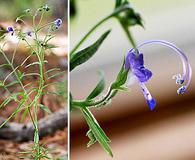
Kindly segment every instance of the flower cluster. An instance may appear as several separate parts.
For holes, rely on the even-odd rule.
[[[54,21],[55,29],[57,29],[61,26],[62,22],[62,20],[58,18],[59,19],[57,19]]]

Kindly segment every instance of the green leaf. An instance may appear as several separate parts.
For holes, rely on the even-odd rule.
[[[10,102],[12,101],[12,98],[10,97],[6,98],[0,105],[0,109],[5,106]]]
[[[98,123],[90,111],[86,108],[83,108],[85,109],[82,109],[82,111],[86,120],[88,125],[96,139],[108,154],[112,157],[113,157],[113,154],[111,149],[108,143],[109,141],[110,143],[110,140],[106,135],[105,133],[99,125]]]
[[[52,113],[50,109],[46,106],[42,104],[39,104],[40,108],[46,112],[48,113]]]
[[[87,147],[89,147],[94,144],[97,140],[93,133],[91,129],[89,129],[89,130],[86,135],[87,135],[90,140],[87,145]]]
[[[36,44],[42,47],[46,50],[47,49],[57,48],[58,46],[52,44],[48,44],[48,41],[54,37],[50,37],[49,40],[48,38],[46,42],[45,42],[41,40],[35,40]],[[38,30],[39,30],[39,29],[38,28]]]
[[[119,7],[120,5],[121,7],[122,0],[116,0],[115,4],[115,8]]]
[[[19,70],[17,71],[18,77],[21,81],[22,80],[25,74],[26,73],[23,73]]]
[[[10,82],[12,83],[6,84],[6,87],[8,87],[12,86],[16,84],[19,84],[20,82],[16,80],[14,81]],[[0,85],[1,87],[1,83],[0,81]]]
[[[58,68],[53,68],[48,70],[44,73],[47,74],[54,71],[60,71],[62,69]]]
[[[0,81],[0,87],[6,86],[5,85],[3,81]]]
[[[115,6],[115,10],[119,8],[120,7],[126,7],[124,6],[128,7],[127,9],[121,12],[116,15],[115,15],[120,22],[121,23],[125,26],[128,27],[136,25],[140,25],[140,26],[144,27],[142,21],[143,21],[139,13],[137,13],[127,0],[116,0]]]
[[[74,17],[77,13],[76,3],[75,0],[70,0],[69,4],[70,2],[70,18]]]
[[[87,100],[90,100],[96,97],[103,91],[105,87],[105,82],[104,75],[101,71],[100,74],[101,77],[99,82],[96,86],[92,91],[88,97],[87,96]]]
[[[8,64],[1,64],[0,67],[10,67],[10,65]]]
[[[40,65],[40,62],[35,62],[31,63],[25,66],[25,68],[27,68],[34,65]]]
[[[128,88],[124,86],[121,86],[116,89],[127,92],[129,91],[129,88]]]
[[[12,113],[4,122],[0,124],[0,128],[1,128],[15,116],[15,115],[21,111],[20,108],[23,106],[26,101],[26,99],[22,100],[21,101],[17,108],[16,108],[14,112],[12,112]]]
[[[6,28],[5,28],[1,26],[0,27],[0,37],[2,37],[2,39],[7,32]]]
[[[74,68],[90,59],[96,52],[99,48],[102,43],[108,35],[109,34],[111,30],[106,31],[104,34],[103,33],[100,37],[96,42],[84,49],[72,55],[71,54],[70,61],[70,70],[71,72]]]
[[[125,85],[125,81],[126,82],[129,70],[125,69],[124,65],[125,61],[125,58],[122,65],[122,66],[119,73],[118,74],[116,79],[115,82],[113,82],[111,86],[113,90],[114,89],[121,89],[121,87],[124,83]]]
[[[43,47],[46,49],[58,48],[58,46],[51,44],[45,44]]]
[[[66,71],[61,71],[57,73],[52,75],[49,77],[47,78],[49,79],[54,78],[58,76],[60,76],[66,73],[64,72]]]
[[[73,98],[71,92],[70,94],[69,101],[70,111],[72,111],[73,107],[72,100],[73,102]]]

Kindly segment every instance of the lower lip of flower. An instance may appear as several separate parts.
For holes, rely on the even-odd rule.
[[[140,83],[140,87],[142,88],[142,91],[147,102],[147,103],[151,110],[155,110],[154,109],[156,105],[156,101],[155,100],[151,95],[149,91],[145,85],[144,83]]]
[[[149,100],[148,98],[147,103],[148,104],[151,110],[155,110],[154,109],[156,105],[156,102],[154,98],[152,98]]]

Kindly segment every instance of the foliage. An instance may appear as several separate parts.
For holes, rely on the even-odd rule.
[[[121,68],[117,76],[115,81],[111,83],[111,84],[106,95],[101,96],[100,94],[104,91],[105,83],[104,79],[102,75],[100,80],[89,95],[83,100],[75,100],[73,95],[70,92],[70,101],[71,111],[74,107],[76,109],[80,109],[89,127],[89,130],[86,135],[91,139],[87,145],[88,147],[92,145],[98,141],[105,151],[111,156],[113,155],[111,148],[109,144],[110,140],[105,133],[93,115],[88,108],[93,107],[98,108],[106,105],[110,103],[111,99],[117,94],[119,90],[126,91],[128,90],[124,85],[126,81],[129,70],[125,69],[124,64],[125,59],[121,66]],[[82,50],[77,51],[78,49],[89,36],[101,25],[108,20],[112,18],[116,18],[125,32],[132,46],[135,48],[136,44],[130,32],[129,28],[135,25],[139,25],[143,27],[141,16],[131,7],[130,3],[126,0],[115,0],[115,7],[113,12],[103,18],[88,31],[84,36],[70,52],[70,70],[73,71],[82,64],[89,60],[97,52],[99,47],[100,47],[107,37],[110,31],[103,33],[96,42],[94,42],[86,48]],[[74,0],[73,6],[76,10],[76,5]],[[73,14],[77,13],[75,9]]]
[[[42,22],[46,14],[51,9],[46,5],[44,5],[35,10],[28,9],[23,12],[23,14],[16,18],[16,23],[15,27],[9,27],[2,32],[1,40],[4,42],[0,47],[0,54],[5,59],[5,63],[1,65],[1,69],[8,68],[12,71],[1,81],[0,85],[1,89],[4,89],[8,96],[0,106],[0,108],[6,107],[7,103],[15,102],[17,106],[14,112],[7,118],[5,122],[0,125],[0,128],[4,126],[9,120],[19,113],[22,114],[21,119],[22,123],[28,114],[32,123],[34,127],[34,145],[30,151],[23,152],[26,156],[32,158],[36,160],[44,159],[50,159],[47,155],[49,151],[45,147],[45,145],[40,144],[39,139],[38,112],[39,108],[46,112],[50,114],[51,112],[49,108],[43,104],[42,99],[45,94],[50,94],[50,92],[46,92],[49,86],[53,85],[57,85],[60,87],[62,87],[62,82],[58,82],[55,78],[60,75],[64,73],[58,68],[54,68],[47,70],[46,67],[47,62],[45,58],[45,51],[51,49],[50,41],[56,36],[53,35],[55,31],[59,28],[62,23],[61,19],[46,23],[46,24]],[[29,51],[29,55],[24,59],[20,65],[15,66],[14,61],[16,57],[18,47],[20,43],[24,43]],[[7,43],[5,37],[11,35],[17,37],[18,41],[17,45],[15,47],[11,58],[7,56],[6,52],[4,50],[6,43]],[[28,17],[32,19],[32,26],[28,26],[27,31],[22,27],[18,27],[18,25],[22,23],[22,26],[27,26],[23,18]],[[34,70],[29,73],[24,72],[19,69],[22,67],[27,68],[31,67],[38,68],[38,71]],[[64,91],[59,88],[54,94],[65,96]],[[31,79],[32,77],[36,77],[36,80],[26,83],[25,79]],[[38,59],[35,61],[28,64],[30,58]],[[41,36],[43,31],[47,31],[42,40]],[[12,76],[16,80],[9,82],[8,80]],[[14,87],[15,91],[14,92],[10,90],[10,87]]]

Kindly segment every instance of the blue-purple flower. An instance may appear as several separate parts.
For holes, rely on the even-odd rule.
[[[156,101],[155,100],[151,95],[147,88],[146,89],[145,82],[147,82],[152,76],[152,72],[146,68],[144,66],[144,61],[143,54],[141,53],[137,50],[144,46],[150,44],[160,44],[168,47],[174,50],[180,57],[182,61],[183,67],[183,74],[178,74],[172,77],[175,79],[176,79],[176,84],[182,85],[177,91],[178,94],[184,94],[187,89],[189,85],[191,80],[192,72],[190,64],[187,57],[183,51],[173,44],[169,42],[161,40],[150,40],[152,41],[147,41],[137,46],[136,49],[131,49],[128,53],[125,60],[125,67],[126,69],[130,69],[132,73],[136,76],[138,80],[143,93],[150,108],[152,110],[154,109],[156,105]]]
[[[152,72],[144,67],[144,65],[143,54],[135,54],[137,53],[133,50],[131,50],[127,55],[125,63],[125,68],[127,69],[131,69],[131,70],[135,76],[139,79],[140,82],[145,82],[149,80],[152,76]]]
[[[58,20],[57,18],[54,22],[56,29],[57,29],[61,26],[62,22],[62,20],[58,18]]]
[[[14,30],[13,27],[8,27],[7,30],[8,33],[11,33],[12,36],[14,34]]]
[[[154,98],[153,99],[150,93],[146,87],[144,83],[148,81],[152,76],[152,72],[146,68],[144,66],[144,62],[143,55],[141,52],[139,55],[138,50],[130,50],[126,57],[125,62],[125,68],[127,69],[131,69],[132,73],[136,76],[138,80],[143,93],[151,110],[153,110],[155,108],[156,104],[156,102]]]
[[[32,37],[32,31],[28,31],[28,32],[25,33],[30,37]]]

